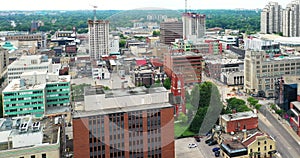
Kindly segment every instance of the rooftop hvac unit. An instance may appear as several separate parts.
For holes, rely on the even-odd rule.
[[[32,126],[32,129],[35,133],[35,131],[39,131],[40,129],[40,122],[34,122]]]
[[[19,129],[20,134],[21,133],[24,133],[28,131],[28,123],[25,123],[21,124],[21,125]]]

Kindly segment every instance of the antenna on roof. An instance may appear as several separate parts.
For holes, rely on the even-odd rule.
[[[95,9],[93,11],[94,17],[94,21],[96,21],[96,10],[98,6],[96,5],[89,5],[91,6]]]
[[[185,13],[187,13],[187,0],[185,0]]]

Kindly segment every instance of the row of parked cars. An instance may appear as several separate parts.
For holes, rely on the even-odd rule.
[[[214,140],[212,137],[210,138],[206,140],[205,139],[205,143],[209,145],[210,146],[212,146],[218,144],[217,140]],[[219,157],[220,155],[220,148],[218,147],[214,147],[212,150],[212,152],[214,152],[215,157]],[[201,142],[201,138],[203,138],[203,136],[194,136],[195,141],[197,142]],[[188,143],[188,148],[196,148],[198,145],[194,143],[190,143],[189,145]],[[208,138],[210,136],[209,134]]]
[[[212,137],[208,139],[204,142],[210,146],[212,146],[218,144],[217,140],[214,140]],[[219,157],[220,155],[220,148],[218,147],[216,147],[212,149],[212,152],[214,152],[215,157]]]

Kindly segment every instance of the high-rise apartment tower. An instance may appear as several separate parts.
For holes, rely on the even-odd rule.
[[[91,59],[96,59],[94,60],[101,59],[99,58],[103,55],[107,55],[109,51],[109,21],[107,20],[90,20],[88,21],[89,35],[89,51]]]

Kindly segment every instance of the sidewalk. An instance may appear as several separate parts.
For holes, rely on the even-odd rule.
[[[296,133],[290,126],[290,125],[286,120],[282,119],[279,115],[275,113],[275,114],[271,112],[272,115],[271,116],[275,118],[286,130],[293,138],[296,142],[298,142],[299,147],[300,145],[300,138]],[[280,118],[280,120],[277,119]]]

